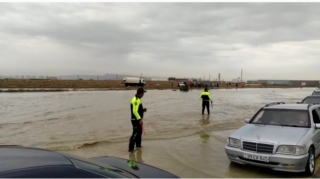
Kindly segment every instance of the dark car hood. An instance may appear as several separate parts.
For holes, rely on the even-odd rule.
[[[168,172],[161,169],[156,168],[149,165],[126,159],[115,157],[103,156],[105,157],[97,157],[91,158],[89,159],[94,160],[100,163],[102,163],[110,165],[114,167],[119,168],[126,171],[131,173],[139,177],[140,178],[179,178],[179,177],[173,174]],[[132,165],[136,164],[135,165],[135,166]]]

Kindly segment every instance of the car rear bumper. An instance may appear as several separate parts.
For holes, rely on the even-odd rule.
[[[308,159],[308,154],[301,155],[299,156],[288,155],[276,154],[270,155],[266,155],[264,156],[269,156],[269,162],[265,162],[252,160],[243,158],[244,154],[244,153],[256,155],[257,153],[252,152],[248,151],[243,151],[242,149],[233,147],[225,146],[225,151],[230,161],[241,164],[246,165],[251,165],[261,167],[271,168],[271,169],[279,171],[294,172],[304,172]]]

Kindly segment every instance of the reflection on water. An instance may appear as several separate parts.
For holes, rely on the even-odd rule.
[[[200,132],[200,136],[202,144],[203,143],[207,143],[210,137],[210,135],[205,132]]]
[[[141,163],[145,163],[144,162],[142,159],[142,149],[141,148],[137,149],[134,153],[130,153],[129,155],[129,159],[133,161],[137,161]]]
[[[210,115],[202,115],[202,119],[199,122],[201,131],[198,132],[198,133],[200,137],[200,141],[203,143],[207,143],[210,137],[210,128],[206,127],[210,124]]]
[[[201,126],[205,126],[209,124],[210,124],[210,115],[202,115],[202,119],[200,120],[200,124]]]
[[[86,157],[92,157],[108,155],[126,158],[131,161],[135,161],[153,165],[169,171],[182,177],[195,177],[199,178],[220,177],[277,177],[298,176],[252,167],[231,165],[224,151],[227,138],[233,131],[243,125],[243,120],[249,118],[262,106],[270,102],[282,101],[295,103],[312,93],[313,89],[303,88],[304,89],[249,89],[211,90],[210,92],[214,100],[210,116],[201,114],[202,105],[199,96],[201,90],[194,90],[187,92],[174,91],[168,90],[148,91],[143,99],[143,104],[148,108],[144,124],[148,133],[143,136],[143,148],[136,150],[133,154],[128,156],[127,150],[129,138],[132,132],[131,130],[129,102],[135,91],[76,92],[54,93],[30,93],[0,94],[0,144],[19,144],[23,145],[45,147]]]

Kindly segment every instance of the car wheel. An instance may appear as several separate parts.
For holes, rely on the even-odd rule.
[[[305,174],[308,176],[312,176],[314,174],[315,170],[315,156],[313,147],[310,147],[309,150],[308,155],[308,159],[305,169]]]

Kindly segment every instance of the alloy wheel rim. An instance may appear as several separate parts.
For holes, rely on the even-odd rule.
[[[309,166],[310,172],[313,172],[314,168],[314,162],[315,164],[314,157],[313,153],[311,153],[309,159]]]

